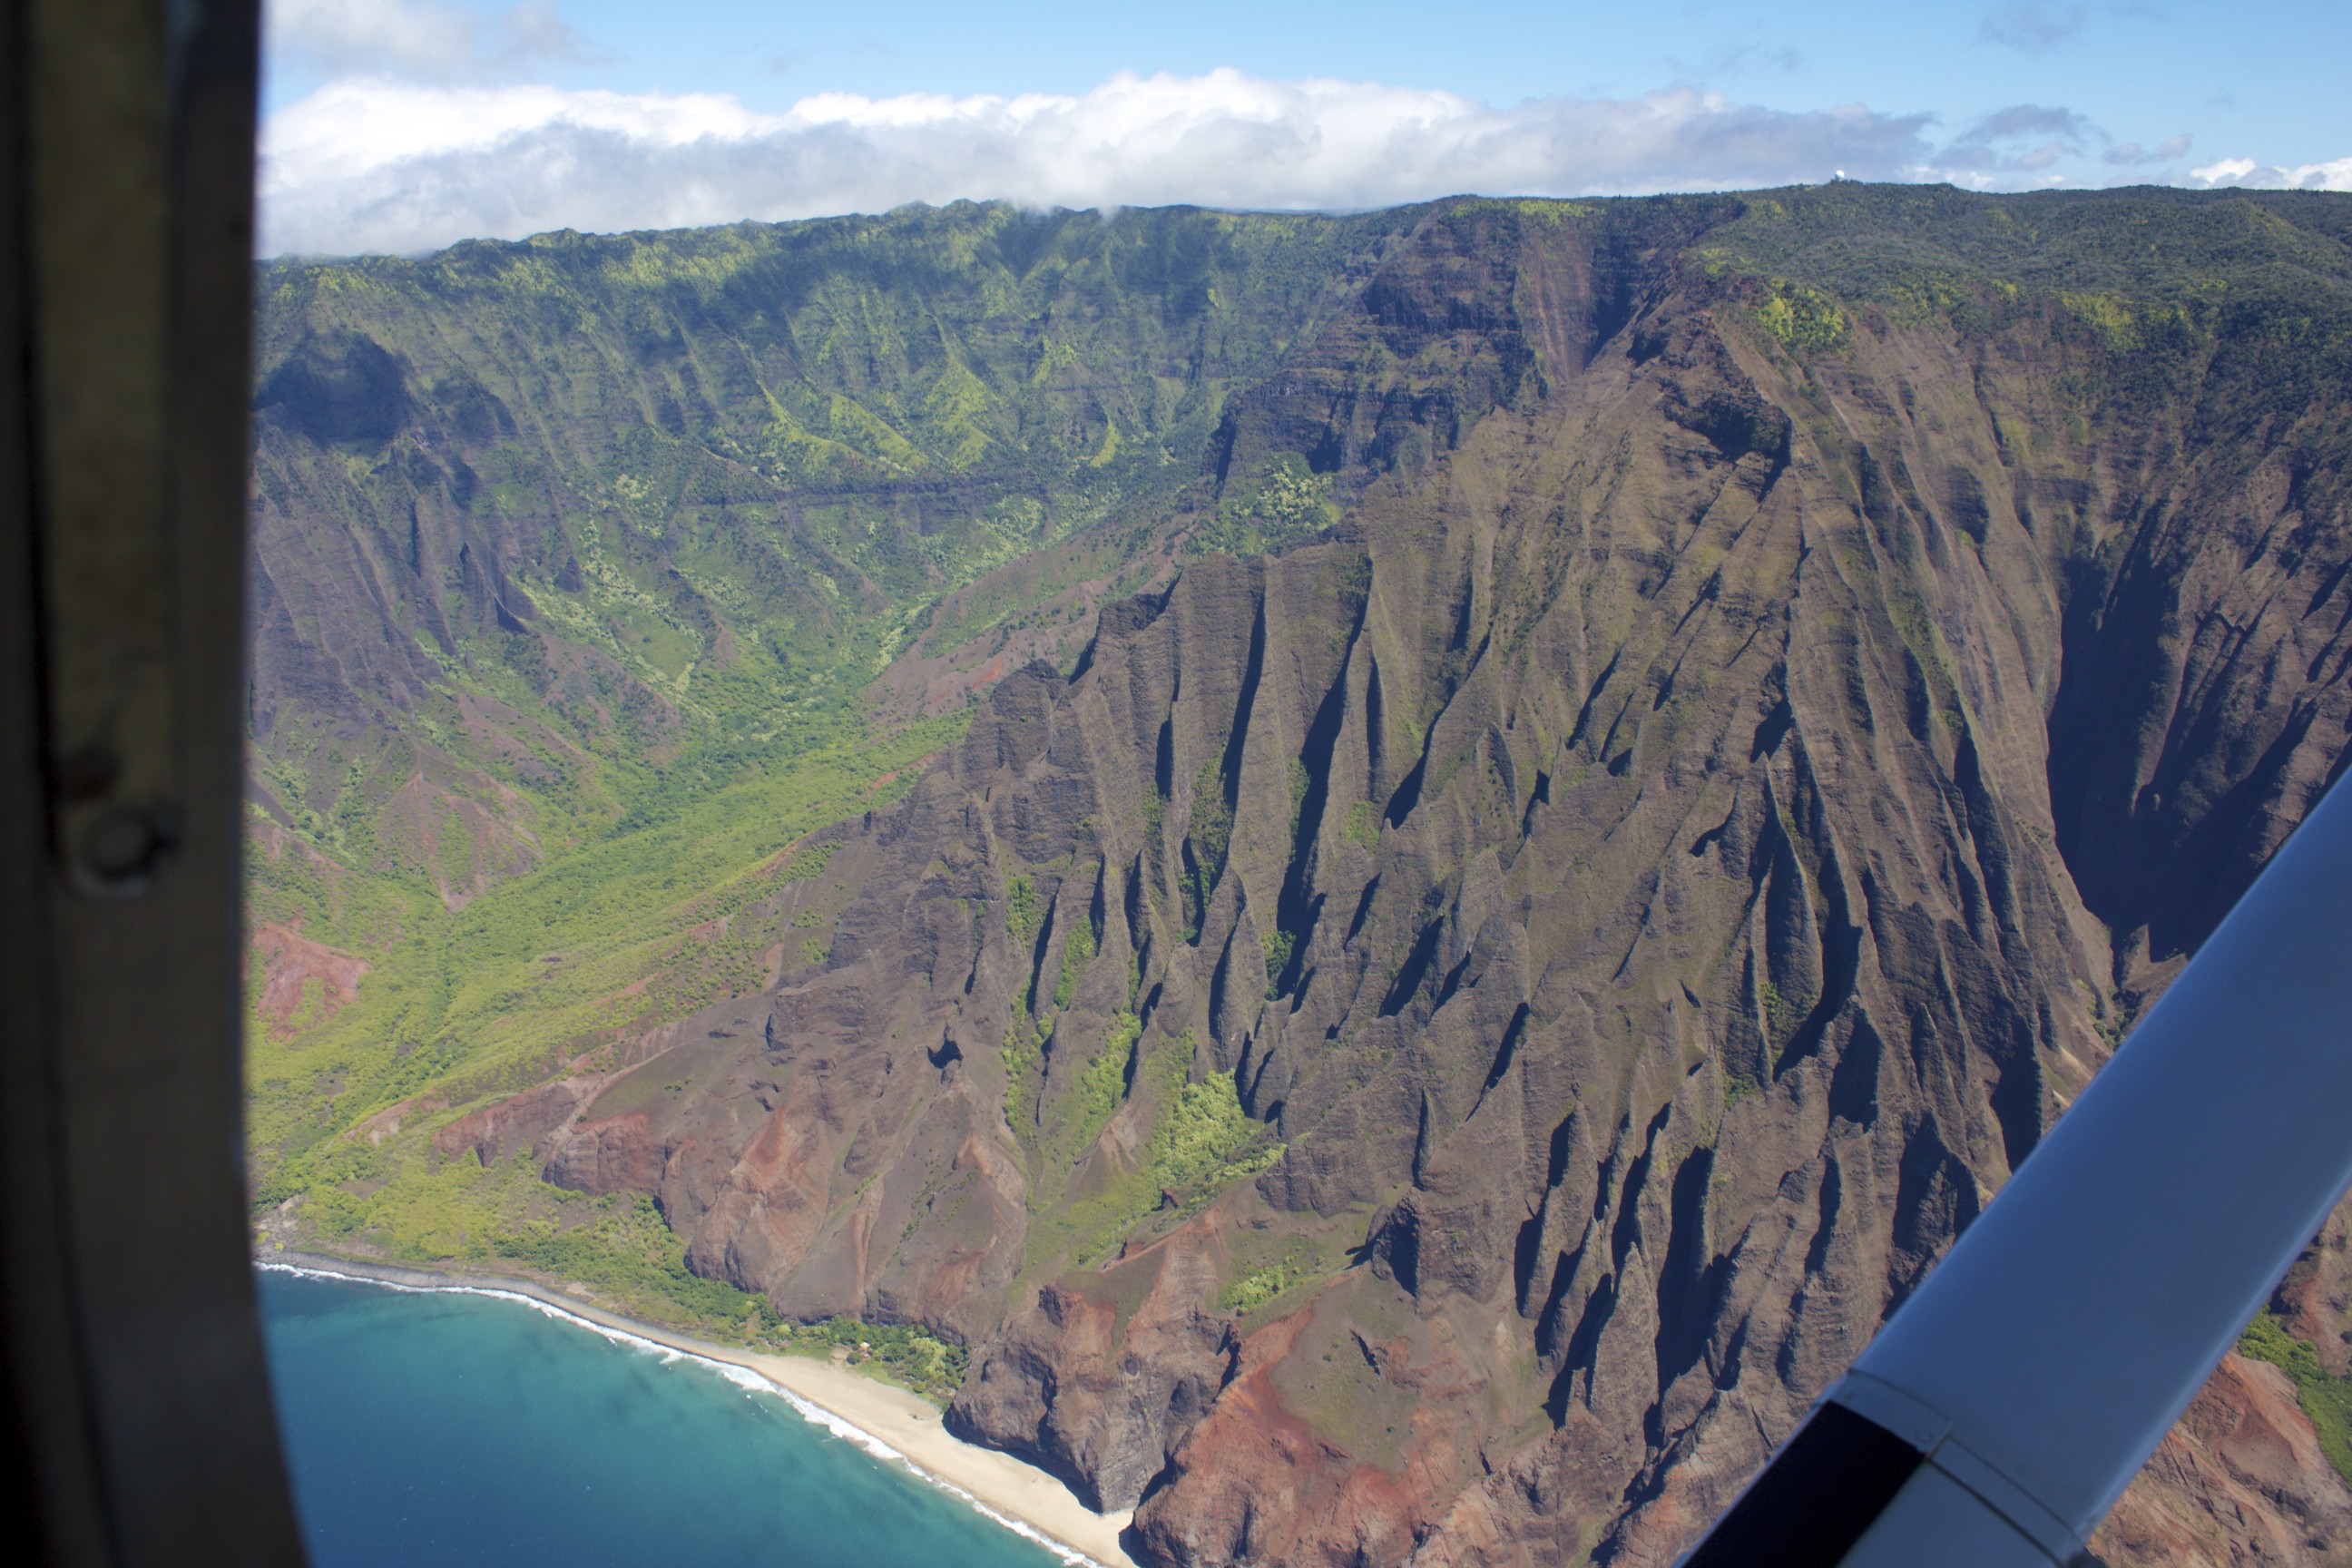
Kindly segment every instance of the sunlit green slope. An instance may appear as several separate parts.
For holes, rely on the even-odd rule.
[[[427,258],[268,265],[257,276],[254,582],[251,1145],[262,1212],[299,1194],[316,1224],[416,1256],[537,1256],[536,1224],[603,1239],[566,1253],[574,1274],[632,1279],[652,1246],[655,1287],[708,1308],[656,1220],[578,1214],[529,1173],[449,1170],[390,1131],[544,1079],[579,1054],[772,978],[781,955],[735,925],[812,862],[777,858],[799,835],[888,799],[920,759],[961,731],[962,689],[1038,651],[1061,652],[1095,600],[1162,571],[1167,520],[1208,468],[1226,400],[1345,299],[1398,216],[1350,220],[1202,214],[1035,215],[968,204],[866,219],[460,247]],[[1321,493],[1282,468],[1260,519],[1244,505],[1221,521],[1244,542],[1279,521],[1327,522]],[[894,658],[919,644],[936,668],[925,688],[874,686]]]

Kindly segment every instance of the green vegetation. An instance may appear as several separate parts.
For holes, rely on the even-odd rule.
[[[1259,1310],[1294,1288],[1326,1279],[1341,1260],[1322,1255],[1309,1239],[1300,1238],[1290,1241],[1277,1257],[1237,1275],[1215,1295],[1215,1307],[1243,1318]]]
[[[2214,406],[2251,412],[2336,396],[2352,365],[2352,254],[2342,204],[2297,192],[2205,194],[2145,188],[1991,198],[1943,187],[1838,184],[1722,198],[1677,198],[1644,210],[1707,224],[1685,265],[1741,287],[1760,325],[1788,348],[1806,353],[1836,350],[1864,306],[1902,327],[1940,321],[1973,336],[2026,322],[2044,322],[2056,348],[2085,350],[2072,388],[2083,406],[2103,399],[2111,411],[2170,395],[2185,374],[2205,380]]]
[[[1054,1005],[1058,1009],[1068,1007],[1087,964],[1097,954],[1097,939],[1089,921],[1081,919],[1071,930],[1064,944],[1059,974],[1053,995]]]
[[[470,1152],[442,1156],[430,1135],[477,1105],[530,1086],[605,1043],[767,984],[782,898],[814,884],[831,847],[781,855],[795,839],[875,800],[874,778],[952,742],[965,722],[960,714],[864,742],[813,752],[768,775],[731,785],[653,826],[621,832],[500,885],[454,911],[425,889],[349,868],[314,847],[257,832],[248,847],[248,901],[254,922],[298,926],[307,939],[363,954],[373,966],[340,1010],[313,1004],[285,1020],[259,1014],[257,976],[247,1049],[247,1121],[260,1210],[291,1200],[312,1244],[417,1264],[518,1269],[593,1287],[635,1315],[702,1331],[741,1320],[748,1302],[732,1286],[688,1274],[680,1247],[647,1201],[585,1198],[545,1184],[521,1157],[483,1167]],[[824,939],[809,934],[799,957],[822,959]]]
[[[1141,1025],[1136,1016],[1123,1010],[1114,1015],[1102,1046],[1079,1074],[1077,1100],[1073,1111],[1079,1148],[1091,1143],[1114,1114],[1124,1095],[1134,1047],[1140,1036]]]
[[[1368,853],[1377,853],[1380,835],[1380,809],[1370,803],[1360,801],[1351,805],[1342,829],[1343,839],[1362,848]]]
[[[940,651],[1025,623],[1071,587],[1160,569],[1142,541],[1177,510],[1234,387],[1251,383],[1348,292],[1350,259],[1411,219],[1165,212],[1100,217],[967,204],[812,223],[463,244],[428,258],[268,263],[257,275],[257,547],[276,567],[257,673],[255,779],[282,822],[343,864],[459,900],[625,823],[647,825],[792,753],[856,730],[863,686],[916,641]],[[1269,479],[1259,512],[1282,528],[1314,508]],[[350,671],[281,685],[279,670]]]
[[[822,963],[841,899],[823,885],[832,847],[808,845],[775,868],[760,861],[825,823],[891,800],[961,722],[881,718],[867,683],[914,643],[940,652],[1041,617],[1055,595],[1160,568],[1137,531],[1163,527],[1215,430],[1228,391],[1271,367],[1297,331],[1343,298],[1349,258],[1406,221],[1166,213],[1100,219],[966,205],[868,218],[653,235],[466,244],[427,258],[271,263],[257,274],[257,548],[291,599],[263,614],[256,703],[253,913],[368,964],[357,1001],[338,1011],[325,992],[255,1025],[253,1143],[265,1203],[310,1188],[310,1152],[409,1098],[446,1101],[368,1144],[390,1150],[487,1095],[525,1086],[572,1055],[765,982],[773,964]],[[762,923],[782,884],[801,886],[793,935],[780,946]],[[1022,940],[1040,914],[1015,894],[1008,919]],[[285,683],[285,668],[355,672]],[[347,660],[326,647],[384,650]]]
[[[811,880],[823,873],[838,847],[836,842],[828,841],[821,844],[804,846],[795,849],[783,863],[778,873],[780,879],[786,881]]]
[[[2266,1308],[2251,1323],[2238,1345],[2242,1354],[2281,1367],[2294,1384],[2299,1405],[2313,1423],[2326,1459],[2339,1474],[2352,1482],[2352,1377],[2329,1373],[2324,1369],[2314,1348],[2290,1332],[2284,1322]]]
[[[765,1310],[761,1301],[727,1283],[694,1276],[684,1268],[682,1243],[669,1231],[649,1196],[584,1195],[539,1182],[525,1153],[485,1167],[470,1152],[426,1170],[420,1163],[402,1165],[379,1183],[348,1178],[316,1181],[304,1195],[301,1207],[319,1241],[334,1247],[369,1247],[398,1258],[466,1268],[520,1268],[557,1281],[586,1283],[632,1315],[645,1320],[698,1330],[742,1321]]]
[[[1178,1041],[1147,1052],[1137,1067],[1133,1093],[1148,1093],[1158,1110],[1138,1168],[1112,1175],[1084,1193],[1072,1193],[1063,1203],[1040,1205],[1033,1222],[1028,1262],[1032,1272],[1097,1265],[1156,1212],[1174,1223],[1195,1214],[1220,1193],[1265,1171],[1281,1154],[1283,1145],[1241,1108],[1232,1073],[1216,1073],[1195,1084],[1186,1080],[1195,1045],[1189,1032]],[[1124,1024],[1114,1029],[1114,1037],[1127,1034]],[[1107,1049],[1097,1062],[1118,1054]]]
[[[1123,1011],[1114,1014],[1094,1052],[1079,1063],[1067,1088],[1037,1117],[1038,1126],[1024,1128],[1034,1166],[1047,1181],[1062,1181],[1087,1153],[1125,1100],[1132,1074],[1135,1047],[1142,1029],[1135,1015]],[[1068,1025],[1056,1037],[1076,1049]]]
[[[1230,845],[1234,821],[1233,809],[1224,797],[1224,780],[1214,759],[1202,769],[1192,788],[1190,825],[1186,837],[1190,862],[1185,873],[1184,894],[1188,941],[1198,941],[1209,897],[1223,869]]]
[[[1288,965],[1295,945],[1296,938],[1292,932],[1276,928],[1261,933],[1261,943],[1268,981],[1267,995],[1270,1000],[1277,994],[1280,978]]]
[[[915,1325],[871,1324],[851,1317],[837,1316],[820,1323],[774,1325],[764,1337],[786,1352],[835,1357],[861,1372],[903,1386],[944,1407],[962,1384],[968,1369],[968,1352],[963,1345],[940,1339]]]
[[[1008,928],[1016,950],[1026,946],[1035,932],[1043,917],[1043,911],[1036,898],[1034,881],[1028,875],[1014,877],[1007,888],[1006,916]]]
[[[1285,452],[1246,478],[1230,484],[1213,518],[1193,532],[1189,547],[1195,552],[1224,552],[1243,556],[1272,550],[1309,538],[1339,522],[1332,476],[1315,473],[1302,456]]]
[[[1360,1213],[1335,1224],[1336,1215],[1307,1221],[1303,1231],[1279,1226],[1264,1230],[1247,1229],[1235,1232],[1229,1242],[1229,1276],[1212,1299],[1215,1309],[1245,1318],[1264,1311],[1269,1316],[1296,1310],[1303,1299],[1299,1292],[1318,1287],[1347,1269],[1361,1233]]]
[[[758,946],[773,940],[767,919],[784,886],[773,862],[786,844],[872,800],[871,779],[955,739],[965,720],[960,713],[861,744],[826,749],[766,777],[736,784],[654,826],[610,837],[512,881],[452,912],[425,890],[362,875],[289,847],[272,852],[257,839],[248,854],[248,907],[254,922],[299,923],[310,939],[364,952],[375,964],[350,1006],[289,1039],[257,1019],[248,1047],[249,1128],[266,1203],[305,1187],[305,1154],[408,1097],[436,1089],[445,1121],[478,1097],[528,1086],[557,1063],[625,1030],[638,1030],[766,983]]]
[[[1785,996],[1768,977],[1758,981],[1758,998],[1761,1010],[1768,1047],[1786,1045],[1803,1024],[1812,1006],[1811,999]]]
[[[1001,1052],[1005,1079],[1004,1101],[1007,1122],[1019,1137],[1031,1121],[1030,1096],[1043,1066],[1043,1033],[1024,1005],[1016,998],[1005,1032]]]
[[[1775,281],[1756,311],[1757,321],[1786,347],[1816,353],[1833,350],[1843,345],[1851,332],[1845,311],[1832,300],[1816,289],[1802,285]]]
[[[1254,1272],[1234,1282],[1219,1294],[1216,1302],[1218,1309],[1239,1316],[1250,1313],[1282,1293],[1295,1281],[1286,1265],[1278,1263],[1272,1267]]]
[[[1145,1171],[1160,1188],[1195,1207],[1233,1182],[1254,1176],[1270,1166],[1282,1150],[1265,1126],[1250,1118],[1241,1108],[1232,1072],[1220,1072],[1182,1087],[1172,1105],[1166,1107],[1147,1147]]]

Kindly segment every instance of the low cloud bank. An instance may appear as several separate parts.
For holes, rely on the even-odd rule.
[[[2195,179],[2206,186],[2293,189],[2342,192],[2352,191],[2352,157],[2288,167],[2264,165],[2251,158],[2226,158],[2191,171]]]
[[[1622,100],[1546,99],[1499,110],[1447,92],[1336,81],[1273,82],[1222,70],[1197,77],[1120,75],[1081,96],[811,96],[780,115],[752,112],[730,97],[630,95],[529,86],[431,86],[369,79],[339,79],[273,115],[264,128],[260,187],[263,253],[418,252],[468,237],[513,237],[560,227],[608,231],[799,217],[971,197],[1079,207],[1189,203],[1251,208],[1366,208],[1465,192],[1558,195],[1755,186],[1823,180],[1841,170],[1857,178],[1916,178],[1932,162],[1925,118],[1853,109],[1786,113],[1685,89]]]
[[[1444,91],[1335,80],[1271,81],[1224,69],[1196,77],[1119,75],[1082,95],[808,97],[782,113],[753,112],[728,95],[635,95],[534,85],[463,85],[346,76],[270,116],[262,132],[261,254],[418,253],[467,237],[517,237],[557,228],[618,231],[886,210],[905,203],[997,197],[1033,206],[1106,207],[1184,203],[1245,208],[1356,210],[1457,194],[1570,195],[1757,187],[1830,179],[1940,180],[1987,189],[2060,184],[2067,163],[2095,159],[2143,179],[2352,188],[2352,160],[2281,171],[2234,158],[2187,172],[2185,135],[2152,151],[2113,143],[2073,111],[2028,104],[2000,111],[1947,139],[1933,136],[1934,117],[1852,107],[1803,112],[1767,109],[1688,88],[1622,100],[1547,98],[1500,110]]]

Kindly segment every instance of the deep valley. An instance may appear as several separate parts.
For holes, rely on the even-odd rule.
[[[1035,1459],[1098,1509],[1134,1508],[1137,1560],[1203,1568],[1670,1563],[1999,1189],[2352,755],[2352,196],[2142,190],[1998,197],[1849,184],[1733,195],[1582,202],[1457,200],[1348,217],[958,206],[781,226],[462,245],[435,257],[259,267],[251,716],[250,1165],[264,1243],[577,1281],[627,1311],[771,1343],[887,1331],[883,1371],[943,1401],[954,1430]],[[2118,1510],[2098,1543],[2111,1563],[2333,1563],[2352,1536],[2352,1274],[2338,1216]]]

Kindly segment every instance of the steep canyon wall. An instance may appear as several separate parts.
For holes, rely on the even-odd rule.
[[[782,896],[777,975],[524,1089],[452,1107],[433,1142],[588,1193],[652,1194],[693,1271],[763,1294],[784,1315],[919,1321],[972,1347],[956,1428],[1038,1459],[1102,1507],[1136,1507],[1135,1552],[1155,1564],[1667,1563],[1983,1207],[2342,766],[2352,709],[2345,219],[2334,208],[1832,192],[1647,204],[1440,204],[1386,228],[1274,367],[1234,385],[1151,537],[1177,565],[1141,595],[1109,599],[1074,662],[1014,668],[900,801],[827,830],[825,875]],[[2110,1531],[2113,1561],[2321,1561],[2352,1503],[2273,1368],[2232,1362]],[[1268,475],[1328,507],[1280,545]],[[1209,552],[1242,521],[1265,552]]]

